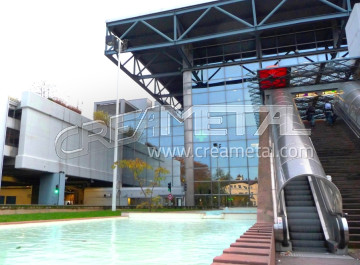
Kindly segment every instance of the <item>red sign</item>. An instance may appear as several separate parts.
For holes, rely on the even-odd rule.
[[[169,194],[168,197],[169,200],[172,200],[173,199],[173,195],[171,194]]]
[[[260,81],[259,83],[261,91],[262,90],[276,88],[283,88],[288,86],[287,84],[287,80],[286,76],[288,73],[288,68],[284,67],[279,67],[281,68],[272,68],[260,70],[259,69],[258,74]]]

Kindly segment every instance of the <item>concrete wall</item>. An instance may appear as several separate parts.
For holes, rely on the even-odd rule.
[[[8,105],[9,105],[8,101],[8,97],[4,95],[1,95],[0,98],[0,189],[1,187],[1,183],[3,166],[3,162],[4,150],[6,135],[6,127],[8,112]]]
[[[0,196],[6,196],[4,197],[11,196],[16,196],[16,204],[24,205],[31,204],[32,188],[30,187],[26,187],[12,186],[8,187],[2,187],[0,190]]]
[[[66,135],[68,136],[62,143],[62,147],[66,150],[72,150],[82,148],[88,148],[87,152],[78,157],[68,157],[64,159],[59,157],[55,150],[55,142],[56,138],[61,131],[75,125],[81,128],[83,124],[90,121],[90,120],[60,105],[33,93],[25,92],[22,97],[21,105],[22,109],[22,114],[18,154],[15,164],[16,168],[28,169],[56,173],[64,171],[66,175],[112,181],[112,171],[111,166],[113,162],[113,149],[105,147],[101,142],[97,141],[84,145],[84,141],[80,129],[77,134],[73,134],[77,130],[73,130]],[[85,130],[87,135],[93,133]]]

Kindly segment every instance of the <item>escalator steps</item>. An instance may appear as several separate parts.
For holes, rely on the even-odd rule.
[[[290,239],[292,243],[293,251],[310,252],[319,252],[323,253],[327,252],[326,245],[321,225],[315,204],[312,196],[310,187],[307,178],[303,176],[303,178],[292,181],[286,185],[284,192],[287,210],[288,222],[290,235]]]

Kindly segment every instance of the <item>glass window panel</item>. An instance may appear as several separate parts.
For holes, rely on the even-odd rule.
[[[234,195],[248,195],[249,193],[249,186],[247,181],[239,181],[235,182],[231,182],[231,194]]]
[[[246,113],[245,116],[245,120],[246,126],[256,126],[256,121],[254,113]]]
[[[200,181],[211,180],[211,175],[210,171],[208,167],[204,167],[200,168],[195,168],[194,171],[194,180],[196,181]]]
[[[225,67],[225,75],[226,79],[230,80],[228,79],[234,77],[239,77],[242,75],[241,71],[241,67],[239,65],[235,65],[233,66],[229,66]]]
[[[259,159],[257,154],[251,154],[253,155],[249,155],[248,158],[248,165],[254,167],[258,167],[259,163]]]
[[[232,90],[227,90],[226,92],[226,96],[227,102],[236,102],[240,103],[243,102],[243,89],[237,88]]]
[[[229,160],[230,162],[230,167],[240,167],[245,166],[243,167],[247,166],[247,160],[246,156],[241,156],[242,153],[240,152],[238,153],[241,155],[237,156],[237,154],[232,155]]]
[[[224,79],[225,75],[224,72],[224,68],[212,68],[208,69],[208,79],[210,83],[213,80],[220,79]]]
[[[227,139],[227,132],[225,132],[225,135],[211,135],[210,138],[211,136],[211,140],[212,142],[223,141],[227,141],[228,137]]]
[[[206,94],[193,94],[192,97],[193,105],[204,105],[209,104],[208,96],[207,92]]]
[[[256,131],[257,131],[257,127],[255,126],[248,126],[250,127],[246,127],[246,135],[248,139],[257,139],[258,137],[258,135],[255,135]]]
[[[233,179],[242,181],[244,180],[248,180],[248,168],[246,167],[238,167],[234,168],[230,168],[230,174],[232,178]]]
[[[192,90],[192,94],[205,93],[209,92],[208,91],[208,88],[206,87],[204,88],[193,88]]]
[[[147,143],[151,145],[152,146],[159,147],[159,137],[148,137],[147,139]]]
[[[184,146],[184,136],[173,136],[173,144],[180,145]]]
[[[210,157],[206,155],[202,155],[196,156],[195,154],[194,159],[194,167],[210,167]],[[201,150],[198,150],[199,155],[201,152]]]
[[[160,146],[163,147],[168,147],[172,145],[172,137],[170,136],[161,136],[160,139]]]
[[[252,180],[258,180],[258,167],[249,167],[249,179]]]
[[[239,130],[241,131],[237,132],[237,128],[228,128],[228,139],[231,140],[239,140],[246,139],[246,136],[244,132],[246,132],[245,127],[239,128]]]
[[[243,93],[244,101],[251,101],[251,95],[250,90],[253,88],[249,87],[250,84],[249,83],[245,83],[244,86]]]
[[[176,127],[172,127],[172,135],[177,136],[184,135],[184,127],[182,126],[174,126]]]
[[[223,91],[219,92],[213,92],[209,93],[209,104],[213,104],[226,103],[226,101],[225,92]]]

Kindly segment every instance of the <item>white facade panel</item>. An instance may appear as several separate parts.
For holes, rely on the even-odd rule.
[[[360,4],[355,4],[348,21],[345,30],[346,30],[346,34],[348,46],[349,54],[350,57],[359,57],[360,55]]]

